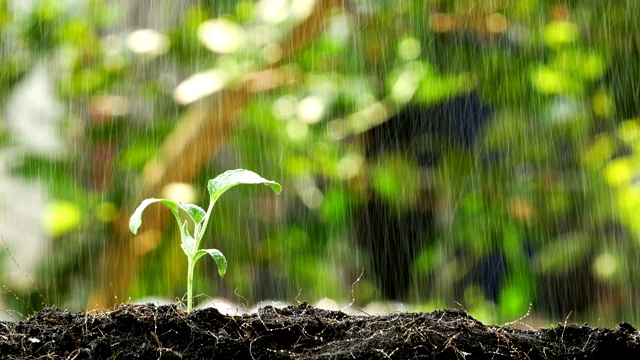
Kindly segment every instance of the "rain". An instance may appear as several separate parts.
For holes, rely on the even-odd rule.
[[[567,321],[608,327],[623,322],[639,325],[638,303],[640,246],[640,135],[638,6],[632,1],[604,2],[429,0],[424,1],[250,0],[230,1],[0,0],[0,274],[3,285],[0,319],[20,320],[49,305],[73,311],[110,308],[123,303],[186,304],[187,260],[180,245],[181,229],[167,210],[155,204],[146,210],[136,236],[129,229],[129,217],[145,198],[161,198],[208,208],[207,182],[230,169],[248,169],[283,186],[279,196],[263,186],[235,186],[215,203],[202,245],[222,251],[229,265],[223,278],[211,257],[202,258],[194,269],[194,308],[215,306],[227,312],[257,311],[260,306],[308,304],[358,315],[460,308],[483,323],[502,324],[518,320],[532,329]]]

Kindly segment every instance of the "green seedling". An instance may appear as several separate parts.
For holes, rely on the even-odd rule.
[[[210,203],[206,212],[198,206],[193,204],[176,203],[167,199],[150,198],[143,201],[138,207],[130,218],[129,227],[132,233],[136,234],[142,223],[142,214],[145,208],[152,203],[159,202],[168,207],[173,214],[180,228],[181,242],[181,247],[187,258],[188,263],[187,284],[187,312],[190,313],[192,309],[193,285],[193,280],[195,263],[203,256],[208,254],[215,260],[221,278],[226,273],[227,261],[223,254],[218,249],[198,249],[204,235],[213,207],[220,196],[229,189],[239,184],[263,184],[271,187],[276,194],[280,193],[282,188],[279,183],[265,179],[252,171],[241,169],[227,171],[213,179],[209,180],[207,188],[210,196]],[[180,217],[180,208],[184,211],[193,222],[193,235],[189,232],[187,219],[183,223]]]

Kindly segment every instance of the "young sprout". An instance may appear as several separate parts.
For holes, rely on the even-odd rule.
[[[156,202],[162,203],[170,209],[179,225],[181,238],[181,247],[187,258],[188,265],[187,282],[187,312],[190,313],[192,309],[193,285],[193,280],[195,263],[204,255],[210,255],[216,262],[220,276],[224,276],[227,266],[227,261],[223,254],[217,249],[198,249],[202,239],[213,208],[219,197],[227,190],[237,185],[244,184],[263,184],[269,186],[278,195],[281,191],[281,184],[265,179],[252,171],[241,169],[227,171],[213,179],[209,180],[207,188],[210,196],[210,203],[206,212],[198,206],[193,204],[176,203],[170,200],[151,198],[144,200],[138,207],[130,218],[129,227],[132,233],[136,234],[142,223],[142,213],[147,206]],[[182,222],[179,212],[179,208],[183,210],[193,222],[193,236],[189,231],[187,221]]]

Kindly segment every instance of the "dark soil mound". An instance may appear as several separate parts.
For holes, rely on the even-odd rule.
[[[254,314],[239,316],[226,316],[213,309],[197,310],[188,314],[174,306],[124,305],[102,314],[82,313],[74,314],[54,308],[47,308],[20,322],[0,322],[0,356],[4,359],[42,358],[91,359],[202,359],[218,357],[225,359],[288,359],[292,358],[315,359],[409,359],[418,358],[459,359],[599,359],[611,358],[640,359],[639,333],[629,324],[622,324],[616,329],[593,328],[586,326],[564,326],[536,331],[525,331],[495,326],[486,326],[461,311],[435,311],[427,313],[396,313],[384,316],[351,316],[340,312],[322,310],[303,304],[299,306],[280,309],[268,306]]]

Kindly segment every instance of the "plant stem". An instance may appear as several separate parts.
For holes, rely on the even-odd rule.
[[[195,263],[190,256],[189,258],[188,256],[188,263],[187,286],[187,313],[190,313],[192,311],[193,301],[193,283],[194,267]]]
[[[187,313],[192,312],[193,296],[193,281],[195,262],[192,257],[196,254],[188,255],[187,253],[188,261],[187,290]],[[216,201],[212,200],[209,205],[203,223],[198,226],[198,224],[195,224],[194,231],[194,236],[196,241],[195,252],[199,247],[200,241],[201,241],[209,219],[211,213]]]
[[[208,224],[209,218],[212,212],[212,211],[217,199],[211,199],[205,217],[198,230],[200,230],[194,233],[196,241],[196,249],[199,249],[199,245]]]

